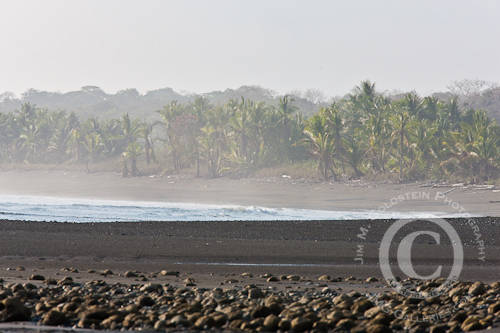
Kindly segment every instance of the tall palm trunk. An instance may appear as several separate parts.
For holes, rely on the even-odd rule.
[[[400,136],[400,149],[399,168],[399,182],[403,182],[403,157],[404,159],[403,152],[403,145],[404,139],[403,126],[401,127]]]

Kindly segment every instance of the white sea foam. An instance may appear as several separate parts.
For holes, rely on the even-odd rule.
[[[412,218],[461,217],[459,214],[451,214],[440,212],[399,212],[393,211],[381,212],[365,210],[350,211],[332,210],[319,210],[284,208],[271,208],[255,206],[223,205],[187,203],[133,201],[103,200],[34,196],[0,195],[0,219],[70,222],[151,221],[217,221],[240,220],[244,221],[287,220],[346,220],[361,219]]]

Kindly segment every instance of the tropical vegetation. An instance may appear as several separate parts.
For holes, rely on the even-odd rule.
[[[192,169],[193,175],[208,177],[232,176],[245,177],[263,168],[286,164],[314,161],[318,171],[317,175],[326,180],[340,180],[365,177],[371,178],[380,177],[392,178],[402,182],[418,180],[444,180],[455,179],[475,183],[490,181],[500,177],[500,127],[481,110],[465,106],[453,97],[443,100],[432,96],[422,97],[413,92],[394,98],[377,92],[374,83],[365,80],[348,95],[320,108],[315,114],[306,118],[289,95],[282,96],[277,105],[241,98],[213,106],[204,96],[187,103],[173,101],[158,110],[156,119],[145,120],[132,118],[127,114],[115,119],[80,118],[73,112],[51,111],[26,103],[14,112],[0,113],[0,163],[47,164],[82,164],[91,173],[95,164],[104,161],[115,161],[123,176],[132,177],[145,174],[140,166],[157,165],[166,173],[177,173]]]

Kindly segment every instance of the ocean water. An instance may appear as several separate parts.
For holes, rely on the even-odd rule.
[[[332,210],[320,210],[281,208],[270,208],[253,206],[221,205],[186,203],[102,200],[33,196],[0,195],[0,219],[7,220],[53,221],[62,222],[110,222],[117,221],[128,222],[151,221],[228,221],[239,220],[243,221],[294,220],[342,220],[365,219],[408,218],[457,217],[461,215],[438,212],[384,212],[365,210],[350,211]]]

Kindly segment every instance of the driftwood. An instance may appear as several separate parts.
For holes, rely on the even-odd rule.
[[[482,185],[478,184],[478,185],[473,184],[469,185],[465,185],[464,183],[449,184],[443,183],[435,184],[437,183],[427,183],[419,186],[419,187],[444,188],[452,188],[453,190],[458,188],[466,190],[468,189],[473,190],[496,190],[496,186],[494,185]]]

